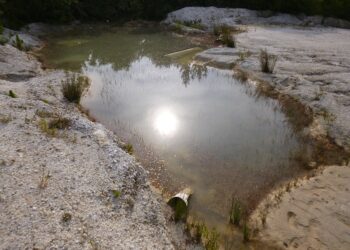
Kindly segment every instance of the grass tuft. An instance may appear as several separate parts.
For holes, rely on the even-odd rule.
[[[40,119],[38,124],[41,131],[51,137],[52,137],[56,136],[57,132],[57,130],[53,128],[50,128],[48,122],[44,119]]]
[[[89,84],[89,80],[87,77],[83,76],[73,76],[69,78],[62,82],[62,92],[64,96],[69,102],[78,103],[79,103],[83,93],[85,89]]]
[[[278,57],[275,55],[269,54],[266,49],[265,50],[261,50],[260,55],[260,61],[261,71],[265,73],[273,73]]]
[[[214,35],[218,37],[218,41],[219,40],[228,47],[233,48],[237,47],[236,46],[236,42],[235,38],[232,34],[233,30],[233,28],[226,25],[221,25],[219,26],[215,26],[214,29]]]
[[[62,221],[66,223],[72,220],[72,215],[70,213],[66,212],[62,215]]]
[[[124,151],[131,155],[134,153],[134,149],[132,144],[128,143],[124,145],[123,144],[122,148]]]
[[[66,129],[70,126],[71,122],[68,118],[64,118],[60,117],[58,118],[52,119],[49,123],[48,125],[49,129]]]
[[[39,188],[41,189],[45,189],[48,185],[48,181],[50,177],[51,177],[49,173],[43,173],[43,174],[40,179]]]
[[[248,242],[250,239],[250,231],[247,224],[245,223],[243,227],[243,242]]]
[[[239,201],[235,199],[234,198],[231,205],[230,218],[230,223],[234,224],[235,225],[239,227],[242,216],[242,207]]]
[[[15,40],[13,43],[14,46],[18,49],[22,51],[26,50],[25,49],[24,42],[18,35],[16,35]]]
[[[117,199],[121,196],[121,192],[118,190],[111,190],[112,193],[114,198]]]
[[[10,90],[9,91],[8,95],[12,98],[17,98],[17,96],[14,91]]]

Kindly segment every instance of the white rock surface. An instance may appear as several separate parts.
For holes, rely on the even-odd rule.
[[[232,26],[239,25],[281,25],[304,26],[318,26],[323,25],[342,28],[350,28],[350,22],[343,20],[332,18],[324,18],[317,16],[296,16],[280,13],[275,13],[268,11],[258,11],[242,9],[218,8],[214,7],[186,7],[179,10],[169,13],[164,23],[170,24],[180,20],[182,22],[187,21],[200,21],[202,25],[206,26],[209,30],[215,26],[225,24]]]
[[[0,207],[0,249],[173,249],[162,208],[160,198],[151,191],[145,171],[133,158],[118,147],[117,138],[102,126],[94,123],[81,114],[75,105],[66,103],[61,93],[61,80],[66,77],[62,71],[43,71],[38,68],[38,63],[34,58],[7,45],[0,47]],[[43,116],[44,112],[70,118],[71,124],[68,129],[58,132],[58,136],[51,137],[41,130],[38,125]],[[14,91],[19,98],[8,97],[9,90]],[[113,190],[120,191],[120,196],[116,197]],[[8,77],[9,74],[16,77]]]

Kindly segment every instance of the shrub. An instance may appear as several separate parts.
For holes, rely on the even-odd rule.
[[[17,34],[15,37],[15,41],[13,43],[14,46],[18,49],[22,51],[26,50],[25,49],[24,42]]]
[[[17,95],[13,92],[15,91],[10,90],[8,95],[12,98],[17,98]]]
[[[73,76],[69,78],[62,82],[62,92],[64,96],[69,102],[78,103],[80,102],[80,100],[85,88],[89,85],[89,81],[87,77],[81,76]]]
[[[233,35],[232,34],[233,28],[226,25],[221,25],[219,26],[215,26],[213,31],[215,36],[217,36],[220,41],[228,47],[233,48],[237,47],[236,46],[236,41]]]
[[[265,50],[261,50],[260,55],[260,61],[261,71],[265,73],[273,73],[277,60],[277,56],[275,55],[269,54],[266,49]]]

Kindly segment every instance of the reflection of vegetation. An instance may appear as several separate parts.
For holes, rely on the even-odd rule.
[[[187,87],[191,80],[197,79],[200,80],[207,75],[207,68],[204,66],[199,65],[195,64],[189,64],[191,65],[187,65],[181,66],[181,70],[180,68],[182,80],[184,85]]]

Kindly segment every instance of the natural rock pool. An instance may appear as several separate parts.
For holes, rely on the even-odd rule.
[[[171,193],[178,191],[183,187],[191,187],[194,192],[191,202],[190,212],[210,225],[222,227],[228,223],[229,210],[232,198],[239,199],[249,212],[269,190],[283,181],[293,178],[304,171],[295,157],[306,147],[299,139],[277,101],[257,94],[254,83],[243,83],[233,77],[233,72],[193,64],[188,57],[172,59],[164,55],[193,47],[187,40],[156,28],[114,27],[110,28],[84,26],[48,38],[48,45],[42,52],[48,65],[52,67],[84,72],[92,81],[91,86],[81,103],[91,116],[112,130],[125,141],[133,145],[136,156],[149,171],[154,184]]]

